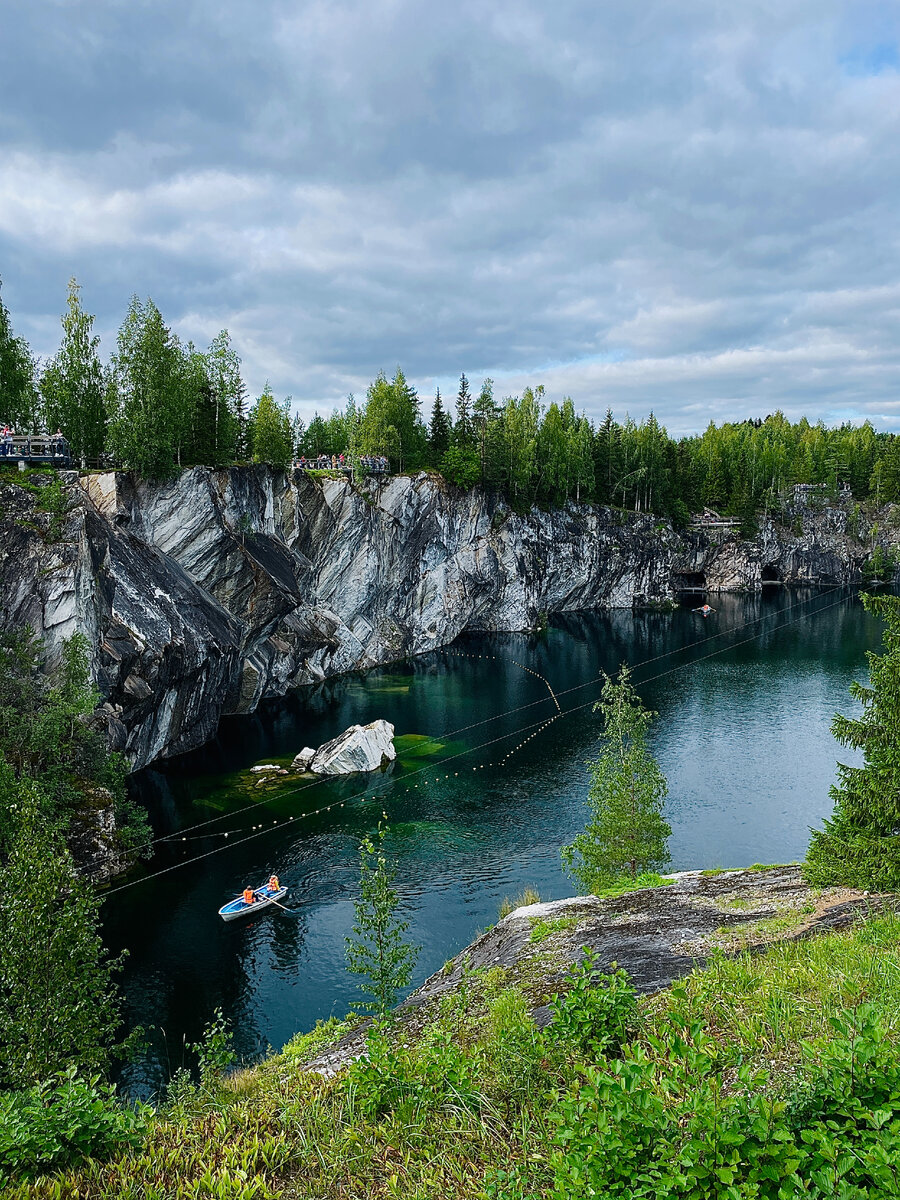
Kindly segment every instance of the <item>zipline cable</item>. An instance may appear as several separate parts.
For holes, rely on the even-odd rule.
[[[635,671],[667,657],[733,634],[760,622],[789,612],[812,602],[808,598],[779,609],[777,613],[767,613],[722,631],[660,653],[631,666]],[[226,812],[171,833],[159,835],[136,848],[140,851],[171,841],[184,841],[194,830],[205,828],[259,807],[263,796],[242,808]],[[546,702],[546,697],[506,710],[439,735],[426,736],[426,741],[433,743],[446,741],[484,725],[535,707]],[[509,660],[545,682],[559,713],[560,709],[558,698],[595,685],[595,679],[554,692],[546,678],[515,660]],[[447,647],[432,652],[451,657],[478,659],[496,659],[492,654],[469,654]],[[290,790],[278,792],[278,800],[298,795],[307,790],[321,786],[323,780],[317,779]],[[813,600],[823,599],[837,591],[844,591],[848,585],[839,585],[818,594]]]
[[[395,780],[385,780],[383,784],[378,785],[376,796],[371,796],[366,792],[361,792],[347,798],[299,816],[273,820],[272,825],[268,825],[264,828],[251,833],[244,837],[215,848],[202,854],[161,869],[153,873],[120,885],[104,893],[105,897],[128,889],[197,862],[202,861],[234,846],[243,844],[269,833],[277,826],[308,818],[338,807],[342,807],[356,799],[367,798],[362,800],[363,803],[371,803],[380,798],[382,791],[395,784]],[[749,644],[765,632],[761,630],[747,638],[723,647],[685,663],[675,665],[639,681],[642,684],[649,683],[727,652],[741,645]],[[523,733],[538,727],[545,727],[550,721],[534,723],[462,751],[442,760],[442,764],[473,753],[514,736],[518,733]],[[849,596],[845,596],[831,604],[817,608],[812,614],[804,614],[777,626],[777,630],[785,629],[804,619],[806,615],[814,616],[846,602]],[[556,714],[551,720],[571,715],[593,705],[596,701],[592,699]],[[423,767],[416,771],[410,773],[410,778],[425,771],[435,769],[430,767]],[[472,768],[473,771],[498,764],[484,763]],[[593,680],[592,683],[596,685],[600,680]]]

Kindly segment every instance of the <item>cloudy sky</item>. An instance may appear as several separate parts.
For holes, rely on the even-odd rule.
[[[4,0],[0,33],[0,277],[15,326],[42,356],[54,352],[68,276],[75,274],[109,353],[130,294],[151,295],[180,336],[204,345],[223,325],[230,330],[254,393],[268,380],[307,414],[363,392],[375,373],[401,365],[423,394],[454,391],[457,374],[494,377],[501,396],[538,382],[593,414],[655,411],[675,434],[775,409],[833,420],[869,416],[879,428],[900,429],[900,5],[826,0],[492,0],[364,0]]]

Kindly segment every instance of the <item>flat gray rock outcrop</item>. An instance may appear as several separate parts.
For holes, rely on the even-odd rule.
[[[713,950],[735,953],[745,949],[760,950],[776,941],[804,938],[843,928],[872,911],[894,903],[897,897],[880,897],[849,889],[811,890],[802,879],[798,864],[781,867],[717,872],[690,871],[673,875],[671,885],[635,891],[613,898],[575,897],[518,908],[483,934],[430,978],[394,1011],[397,1021],[415,1034],[444,995],[461,987],[473,970],[498,968],[531,997],[533,1018],[540,1027],[551,1020],[550,996],[566,990],[568,971],[590,950],[600,974],[616,966],[625,970],[639,993],[658,992],[702,965]],[[330,1076],[364,1052],[368,1023],[364,1024],[309,1062],[306,1069]]]

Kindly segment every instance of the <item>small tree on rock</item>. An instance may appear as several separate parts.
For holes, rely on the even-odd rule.
[[[351,937],[346,939],[349,965],[352,972],[365,977],[360,989],[373,996],[373,1000],[361,1006],[384,1018],[395,1002],[397,993],[409,985],[418,950],[403,937],[410,925],[398,916],[399,896],[394,886],[396,867],[388,862],[384,848],[387,826],[380,821],[375,838],[363,837],[360,850],[360,894],[354,905],[356,918]]]
[[[630,680],[630,670],[623,664],[616,680],[606,675],[600,701],[594,706],[603,716],[602,753],[589,764],[593,781],[589,792],[590,818],[585,831],[562,849],[563,862],[576,881],[588,891],[598,891],[625,875],[636,878],[639,872],[658,868],[670,861],[667,842],[672,830],[661,814],[667,790],[666,779],[647,747],[647,730],[656,714],[645,709]]]
[[[900,887],[900,599],[894,595],[862,595],[864,608],[885,620],[884,643],[886,653],[879,655],[869,651],[870,684],[852,683],[849,692],[862,706],[862,715],[856,719],[836,713],[832,723],[832,733],[841,745],[863,751],[864,761],[861,768],[838,764],[838,782],[830,789],[835,805],[832,817],[824,822],[824,830],[813,830],[804,873],[809,882],[817,886],[840,884],[868,889],[893,890]]]

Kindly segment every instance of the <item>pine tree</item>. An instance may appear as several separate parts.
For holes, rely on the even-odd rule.
[[[443,408],[439,388],[437,388],[432,410],[429,432],[429,453],[432,464],[438,465],[450,446],[451,434],[451,427],[448,415]]]
[[[120,1019],[118,991],[112,979],[121,964],[108,958],[99,935],[100,896],[79,877],[60,838],[39,814],[43,806],[36,783],[24,779],[19,786],[19,825],[4,874],[9,884],[0,890],[0,1087],[21,1088],[45,1079],[73,1064],[87,1072],[105,1068],[109,1060]]]
[[[662,805],[667,793],[667,782],[647,745],[647,730],[656,714],[645,709],[630,680],[630,670],[623,663],[617,681],[606,675],[601,696],[595,707],[603,715],[602,752],[591,764],[590,818],[585,830],[561,851],[564,864],[582,888],[597,892],[628,873],[633,880],[639,872],[659,868],[670,860],[666,844],[672,830],[662,816]]]
[[[59,429],[68,441],[73,456],[77,459],[99,460],[104,450],[106,431],[106,414],[104,400],[105,382],[98,352],[100,338],[92,335],[94,317],[86,313],[81,306],[79,285],[73,277],[68,284],[67,308],[61,319],[63,338],[57,354],[50,360],[41,376],[40,387],[44,402],[44,423],[49,432]]]
[[[356,918],[351,937],[346,938],[348,960],[351,972],[365,977],[360,989],[372,996],[373,1000],[361,1006],[384,1018],[395,1002],[398,992],[409,985],[418,950],[404,939],[410,924],[398,917],[399,897],[395,889],[396,867],[388,863],[383,843],[389,828],[380,821],[374,841],[369,837],[363,838],[360,851],[360,894],[354,905]]]
[[[813,830],[803,874],[815,886],[841,885],[867,889],[894,890],[900,887],[900,599],[894,595],[862,595],[864,608],[885,621],[884,654],[868,653],[870,685],[852,682],[849,694],[863,706],[859,719],[836,714],[830,727],[840,745],[863,751],[863,766],[857,767],[838,764],[838,782],[830,789],[835,811],[822,830]]]

